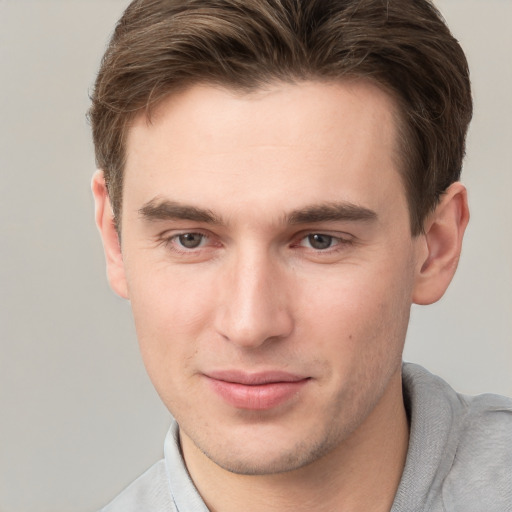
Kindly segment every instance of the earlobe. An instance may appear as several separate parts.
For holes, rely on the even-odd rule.
[[[453,277],[457,267],[460,255],[464,233],[469,220],[469,214],[466,189],[461,183],[455,182],[444,193],[439,204],[431,215],[425,221],[425,233],[421,237],[425,249],[419,258],[413,295],[413,303],[425,305],[436,302],[443,296]]]
[[[102,239],[105,254],[108,280],[113,291],[122,297],[128,299],[128,291],[120,242],[108,193],[104,178],[103,171],[99,170],[93,176],[91,186],[95,203],[95,220]]]

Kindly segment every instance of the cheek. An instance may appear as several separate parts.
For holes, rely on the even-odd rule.
[[[354,273],[353,278],[340,279],[335,286],[325,286],[323,294],[318,293],[315,299],[311,300],[308,307],[308,334],[301,339],[314,339],[316,357],[326,363],[327,372],[322,380],[323,386],[327,394],[332,417],[343,418],[341,426],[348,417],[357,423],[375,405],[392,377],[400,368],[403,348],[409,316],[408,283],[399,279],[383,281],[373,276]]]
[[[167,269],[161,270],[154,268],[147,272],[142,272],[140,266],[133,275],[134,279],[129,281],[131,302],[141,354],[148,373],[153,383],[164,400],[168,401],[165,390],[179,388],[182,376],[188,373],[198,345],[197,341],[201,338],[206,326],[212,322],[212,305],[211,294],[198,283]]]
[[[210,311],[209,305],[214,292],[213,285],[207,286],[210,281],[199,275],[191,275],[190,269],[182,271],[166,264],[160,265],[156,263],[145,269],[138,266],[135,272],[127,271],[130,297],[136,321],[146,332],[151,332],[156,335],[166,332],[171,336],[192,330],[208,318]]]
[[[334,275],[322,282],[317,281],[308,291],[302,302],[304,306],[301,320],[308,319],[302,325],[317,341],[318,352],[331,352],[331,356],[347,369],[358,362],[366,364],[368,359],[380,360],[395,357],[401,352],[409,317],[411,286],[406,272],[389,273],[387,278],[383,278],[383,273],[376,270],[372,272],[359,268],[354,268],[350,271],[340,272],[338,276]]]

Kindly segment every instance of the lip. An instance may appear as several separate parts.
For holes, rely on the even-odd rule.
[[[228,371],[216,371],[205,374],[208,382],[213,391],[229,404],[239,409],[258,410],[268,410],[283,404],[297,395],[310,378],[281,371],[272,371],[251,373],[235,370]]]

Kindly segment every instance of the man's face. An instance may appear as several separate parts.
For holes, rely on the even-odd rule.
[[[241,473],[273,473],[300,467],[341,446],[368,425],[382,423],[400,400],[400,363],[417,269],[418,240],[411,238],[407,203],[398,170],[399,160],[393,101],[375,86],[359,82],[329,84],[314,82],[276,86],[246,96],[224,89],[197,85],[164,101],[149,123],[142,114],[135,121],[128,135],[122,218],[122,249],[126,288],[133,310],[141,350],[149,374],[159,394],[180,425],[182,442],[198,448],[220,466]]]

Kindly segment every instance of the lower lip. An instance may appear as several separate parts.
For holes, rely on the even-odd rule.
[[[247,385],[208,378],[210,384],[214,391],[222,398],[231,405],[237,408],[253,410],[264,410],[276,407],[292,399],[310,379],[304,379],[299,381],[287,382],[275,382],[258,385]]]

